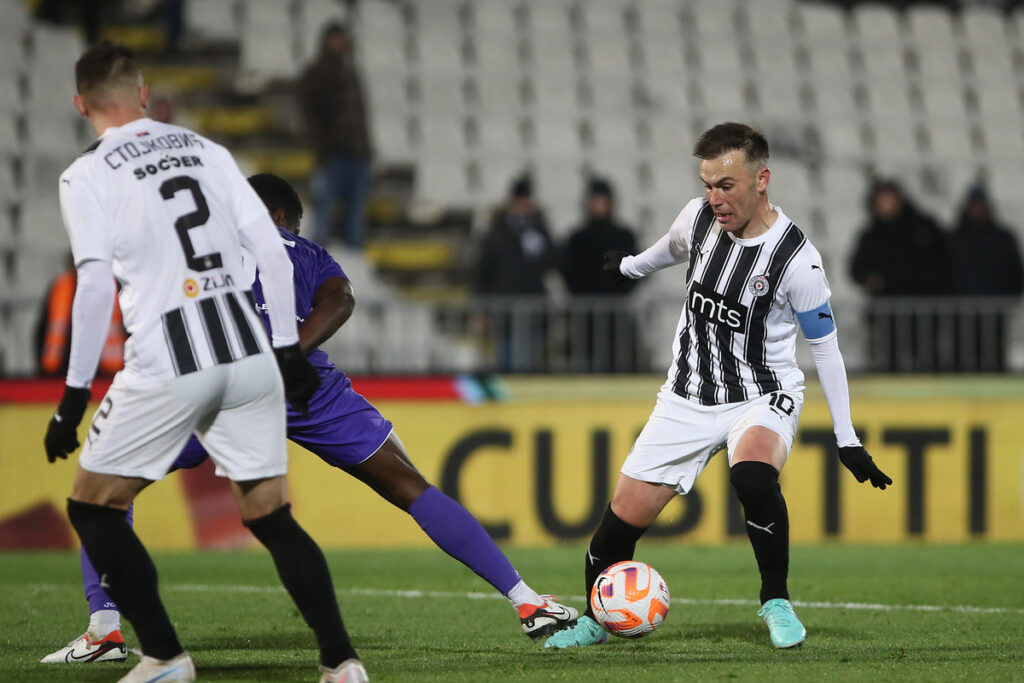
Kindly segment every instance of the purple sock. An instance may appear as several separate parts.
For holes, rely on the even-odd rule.
[[[521,580],[519,574],[476,519],[460,504],[432,485],[410,505],[408,512],[438,547],[467,566],[504,596]]]
[[[88,602],[90,615],[100,610],[114,610],[119,609],[107,593],[100,585],[100,580],[83,547],[80,551],[82,579],[86,598]],[[128,509],[126,518],[129,526],[133,526],[133,513],[134,503]]]

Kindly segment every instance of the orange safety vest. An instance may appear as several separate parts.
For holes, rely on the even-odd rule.
[[[46,375],[56,375],[64,369],[69,350],[71,321],[71,312],[77,281],[77,273],[73,270],[69,270],[57,276],[51,288],[47,304],[47,322],[40,367]],[[122,321],[122,315],[116,297],[107,337],[102,350],[98,370],[99,374],[112,375],[123,368],[124,345],[127,337]]]

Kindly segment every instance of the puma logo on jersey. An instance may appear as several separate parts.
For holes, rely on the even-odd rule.
[[[727,299],[720,294],[698,282],[693,282],[688,299],[688,309],[697,317],[707,322],[717,325],[724,325],[734,331],[739,331],[743,329],[747,318],[748,310],[746,306]]]
[[[775,522],[770,523],[766,526],[761,526],[755,523],[748,520],[747,525],[751,527],[765,532],[770,535],[774,535],[771,529],[772,526],[774,526]]]
[[[823,312],[819,312],[818,314],[818,318],[819,320],[824,319],[828,319],[832,320],[834,318],[831,314]]]
[[[812,264],[811,267],[812,270],[817,269],[817,270],[821,270],[821,268],[820,266],[816,264]]]

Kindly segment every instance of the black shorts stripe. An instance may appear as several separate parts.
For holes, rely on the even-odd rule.
[[[198,366],[182,310],[178,308],[163,314],[162,318],[165,336],[175,369],[177,375],[185,375],[196,371]]]
[[[218,307],[215,300],[211,298],[206,298],[198,302],[205,332],[217,364],[229,363],[234,361]]]
[[[756,298],[750,309],[750,319],[744,352],[744,357],[752,369],[759,396],[781,389],[781,385],[774,371],[769,368],[766,361],[766,349],[767,319],[776,291],[789,264],[806,242],[806,238],[795,224],[790,223],[785,234],[780,240],[771,256],[765,275],[769,283],[767,295]]]
[[[227,293],[224,298],[227,303],[245,356],[257,354],[261,352],[259,343],[239,300],[237,293]],[[247,301],[255,302],[251,290],[247,290],[245,294]]]
[[[725,387],[725,403],[731,403],[746,400],[746,392],[739,374],[739,361],[732,350],[735,332],[726,326],[722,325],[717,328],[716,334],[718,347],[721,351],[722,381]],[[752,274],[752,270],[761,253],[763,245],[743,248],[726,286],[724,295],[727,299],[738,301]]]

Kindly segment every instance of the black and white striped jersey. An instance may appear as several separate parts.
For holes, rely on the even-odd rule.
[[[669,234],[676,239],[683,236],[689,248],[689,263],[685,278],[686,300],[677,328],[673,348],[673,360],[665,387],[679,395],[706,405],[740,402],[778,390],[797,390],[803,387],[803,375],[795,360],[795,341],[798,325],[797,314],[818,309],[828,302],[830,292],[819,254],[804,234],[776,205],[778,219],[763,235],[741,240],[721,230],[706,199],[698,198],[689,202],[674,222]]]
[[[92,260],[108,261],[121,287],[119,299],[129,337],[125,351],[125,368],[143,379],[160,379],[186,374],[271,349],[267,333],[249,298],[251,283],[243,268],[243,228],[251,224],[258,243],[274,244],[288,260],[266,209],[226,149],[187,129],[142,118],[107,130],[92,147],[70,165],[60,177],[60,201],[76,264]],[[245,245],[253,240],[245,230]]]

